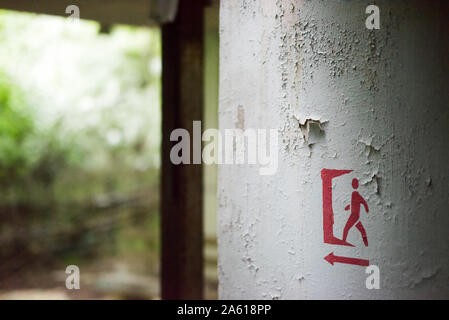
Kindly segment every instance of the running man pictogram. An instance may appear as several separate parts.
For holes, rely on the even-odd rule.
[[[347,242],[347,237],[350,230],[354,225],[358,229],[362,236],[365,246],[368,246],[368,241],[365,229],[360,220],[360,210],[362,204],[368,214],[369,211],[367,203],[364,198],[360,195],[358,191],[353,191],[351,198],[351,204],[346,206],[345,211],[352,210],[344,228],[342,239],[337,238],[334,234],[334,222],[333,199],[333,179],[353,172],[353,170],[348,170],[328,169],[324,168],[321,170],[322,188],[323,193],[322,197],[323,201],[323,239],[326,244],[354,247],[354,245]],[[332,252],[323,258],[333,266],[336,263],[363,266],[369,266],[369,259],[363,259],[340,256],[336,255]],[[352,186],[354,190],[358,189],[359,185],[359,181],[356,179],[352,179]]]
[[[344,228],[342,241],[346,242],[347,237],[350,230],[354,225],[360,232],[362,236],[365,246],[368,246],[368,241],[366,232],[360,220],[359,222],[360,216],[360,208],[362,204],[368,214],[369,210],[367,203],[363,197],[356,191],[352,191],[351,204],[345,207],[345,211],[351,209],[351,212],[347,222]],[[358,189],[359,185],[359,181],[356,179],[352,179],[352,186],[354,190]]]

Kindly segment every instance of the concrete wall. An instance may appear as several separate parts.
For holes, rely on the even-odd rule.
[[[219,128],[277,128],[279,133],[279,167],[275,175],[262,177],[256,167],[249,165],[220,165],[218,178],[219,296],[225,299],[252,298],[256,299],[359,298],[449,298],[449,80],[448,1],[375,1],[380,9],[380,30],[367,30],[365,26],[367,1],[221,0],[220,36],[220,91]],[[328,244],[323,241],[323,188],[321,174],[322,168],[354,170],[333,180],[334,233],[340,239],[349,213],[343,209],[351,202],[351,180],[358,177],[360,184],[358,191],[367,201],[370,211],[361,210],[361,220],[367,231],[369,246],[365,246],[357,229],[352,228],[347,239],[354,247]],[[339,263],[333,266],[323,259],[333,251],[335,255],[364,259],[380,268],[380,290],[367,290],[365,267]]]

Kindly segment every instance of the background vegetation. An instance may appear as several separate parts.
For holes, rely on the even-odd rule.
[[[96,272],[117,272],[158,277],[158,188],[160,132],[160,43],[158,30],[120,26],[111,28],[91,22],[72,22],[67,19],[0,11],[0,280],[0,291],[20,286],[43,285],[34,282],[36,269],[48,274],[53,270],[64,270],[67,264],[77,264],[81,269]],[[94,288],[102,288],[101,276],[91,283]],[[143,295],[156,295],[155,290],[142,288]],[[142,283],[133,278],[129,276],[128,283]],[[110,277],[107,285],[110,291],[114,282]]]

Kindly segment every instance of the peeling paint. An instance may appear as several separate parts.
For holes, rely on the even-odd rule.
[[[245,115],[243,106],[239,105],[237,108],[237,121],[235,124],[235,128],[243,130],[245,130]]]
[[[299,125],[303,135],[304,140],[309,146],[322,140],[325,134],[324,127],[326,123],[326,121],[322,122],[319,120],[314,120],[309,118],[304,121],[304,123],[299,122]]]
[[[332,299],[449,298],[448,276],[449,272],[449,221],[448,217],[449,151],[448,126],[449,81],[448,77],[449,43],[442,41],[449,38],[448,5],[439,0],[436,6],[418,0],[396,1],[379,0],[375,3],[381,8],[382,22],[380,30],[367,30],[364,26],[368,1],[241,0],[221,2],[220,75],[220,128],[278,128],[280,135],[278,173],[274,176],[262,177],[245,166],[219,166],[218,242],[219,246],[219,296],[225,299]],[[369,201],[370,213],[361,217],[369,238],[369,247],[339,248],[343,254],[370,259],[371,263],[379,266],[381,274],[381,290],[366,290],[365,285],[366,276],[364,269],[329,265],[322,258],[331,252],[323,245],[322,224],[322,189],[320,174],[321,168],[352,169],[351,175],[335,184],[335,208],[337,217],[342,217],[352,191],[350,179],[357,177],[360,182],[359,192]]]

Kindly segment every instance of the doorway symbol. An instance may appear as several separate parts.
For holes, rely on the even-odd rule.
[[[365,246],[368,246],[368,241],[365,229],[359,220],[360,216],[360,208],[362,204],[368,213],[370,211],[365,200],[357,191],[353,191],[350,205],[346,206],[345,210],[351,210],[351,213],[345,226],[342,239],[338,238],[334,235],[334,213],[332,203],[332,180],[340,176],[351,173],[353,170],[322,169],[321,174],[323,189],[323,227],[324,243],[336,245],[348,246],[355,247],[346,241],[349,231],[354,225],[360,232]],[[354,190],[357,190],[359,184],[357,179],[353,179],[352,185]]]

